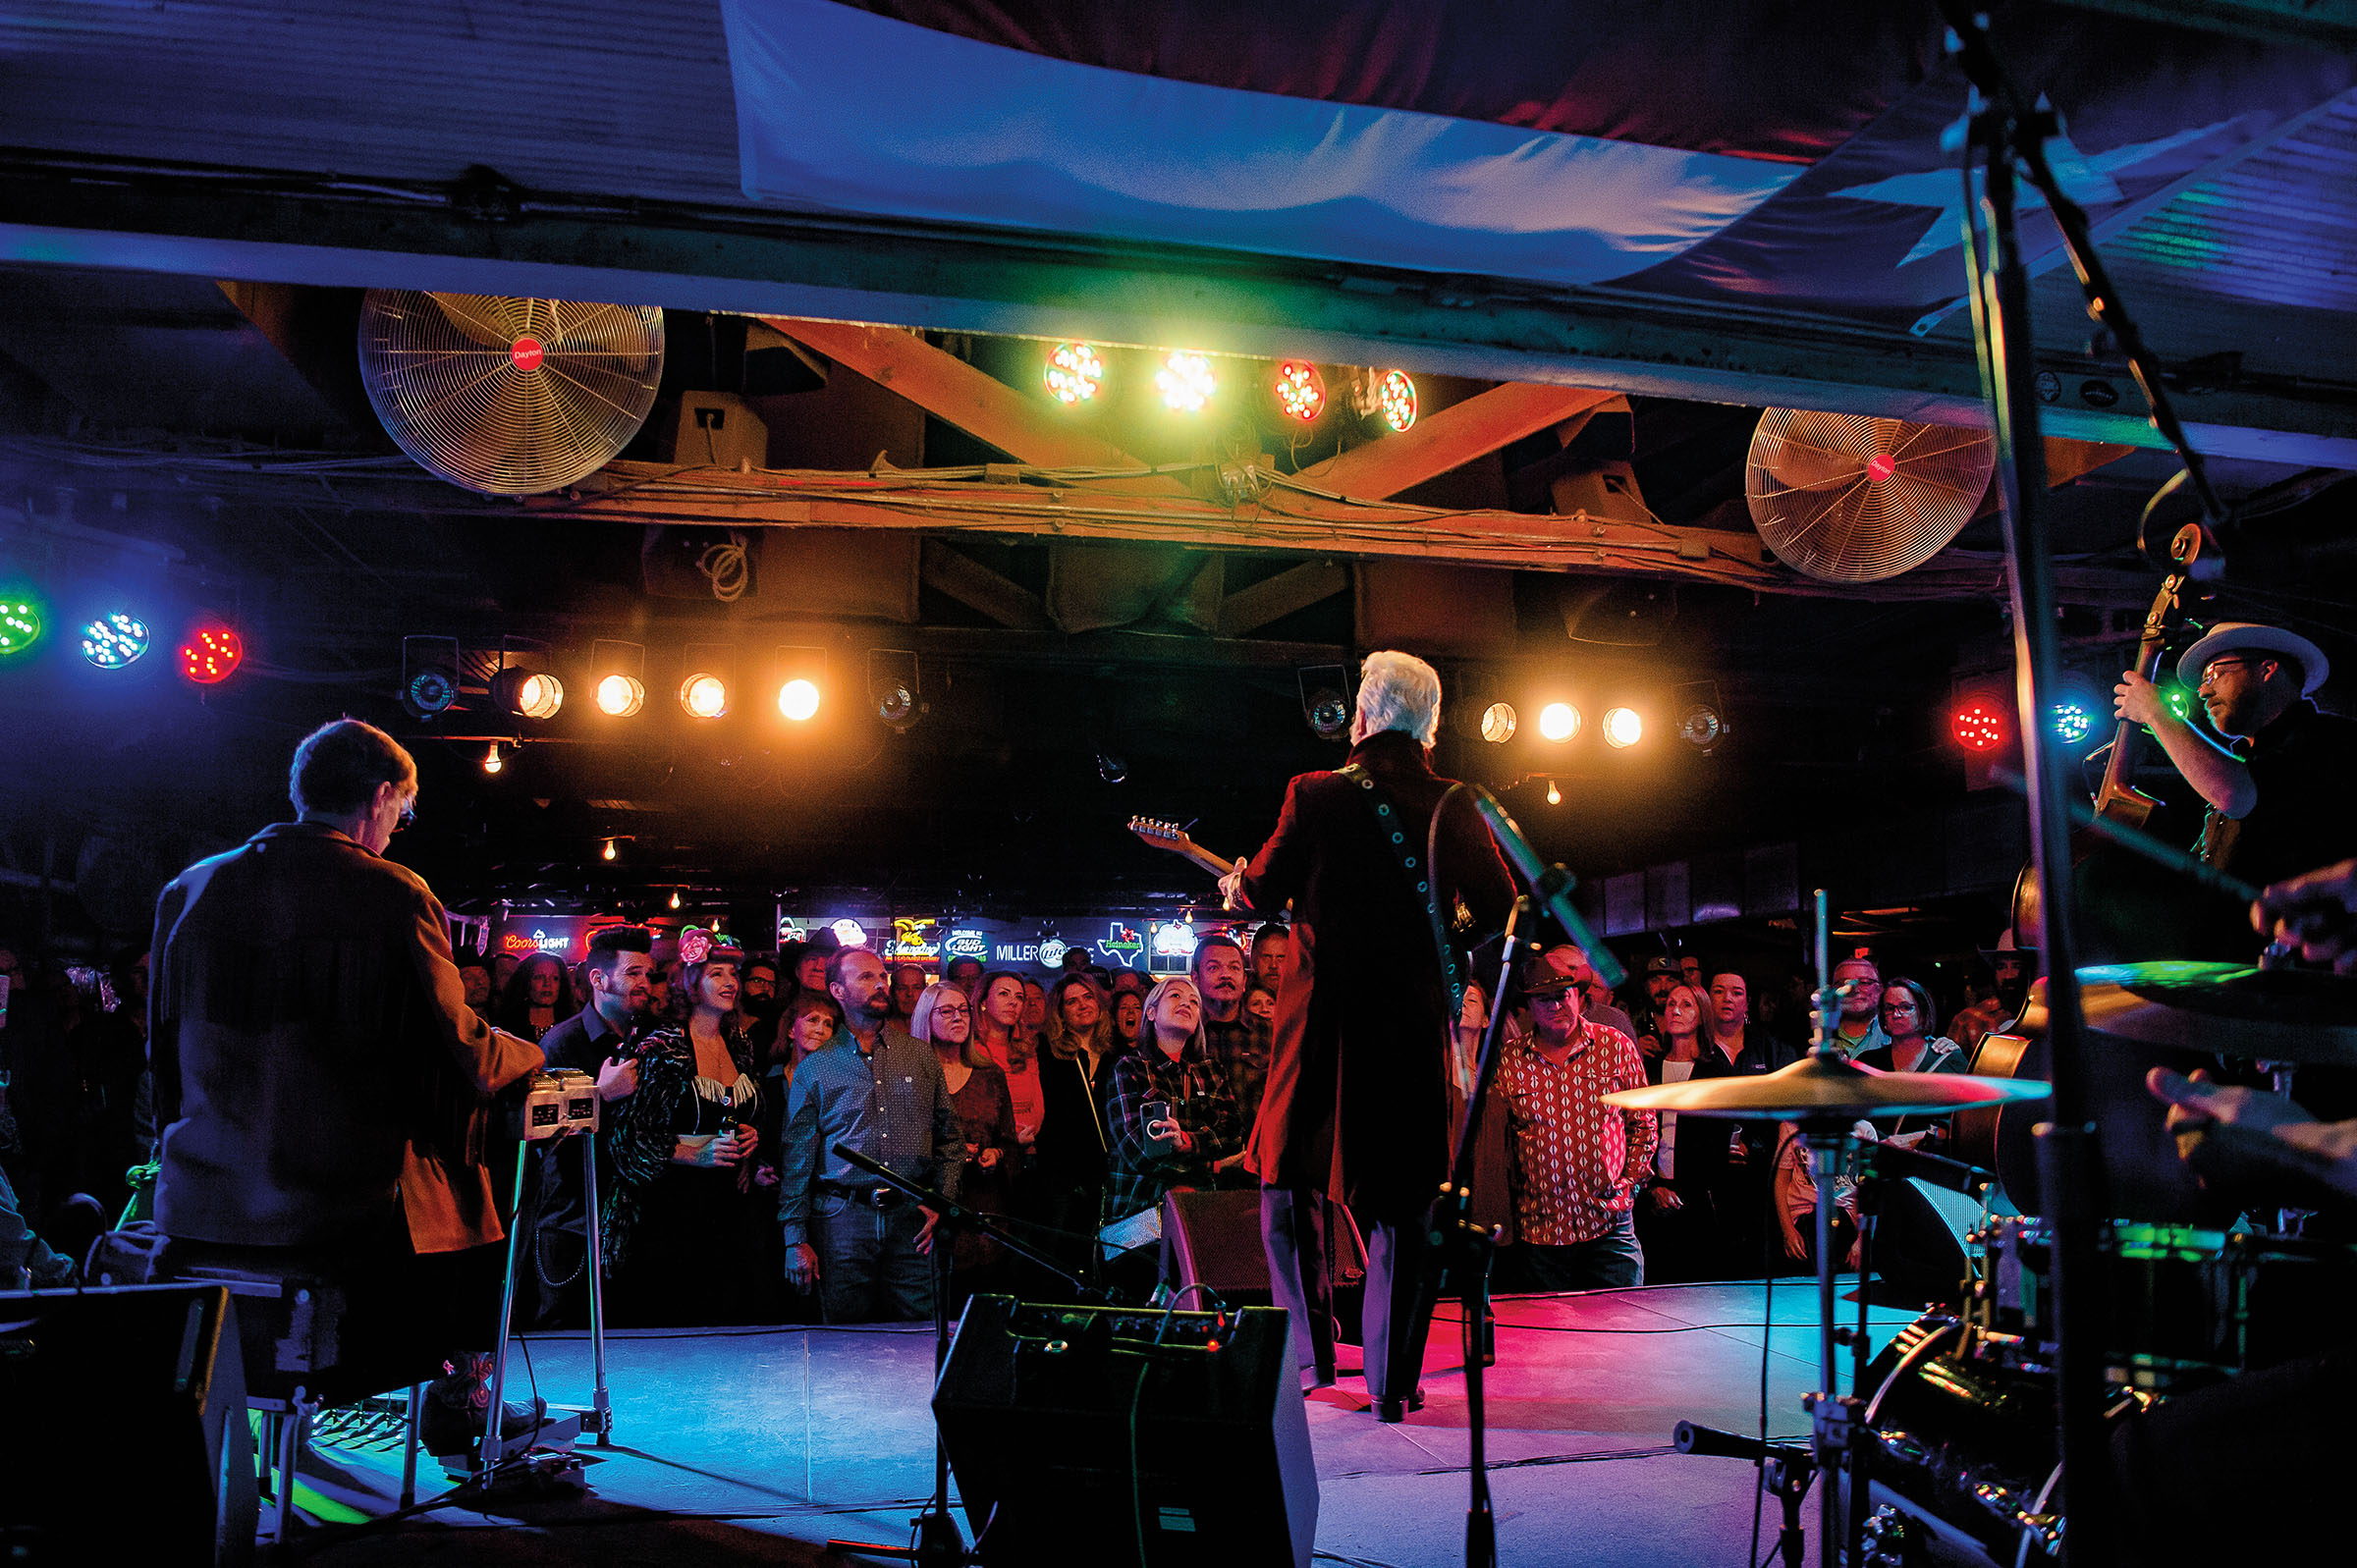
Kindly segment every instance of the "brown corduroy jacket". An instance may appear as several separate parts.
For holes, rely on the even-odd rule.
[[[332,1247],[385,1231],[398,1218],[417,1253],[453,1251],[503,1238],[483,1155],[494,1094],[544,1064],[539,1046],[492,1028],[466,1005],[442,905],[419,877],[321,823],[269,826],[240,848],[190,867],[160,895],[153,945],[149,1041],[162,1166],[156,1201],[158,1226],[173,1238],[248,1246]]]

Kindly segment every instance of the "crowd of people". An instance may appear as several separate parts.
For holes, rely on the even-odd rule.
[[[467,1004],[500,1030],[539,1044],[550,1065],[591,1073],[606,1101],[599,1186],[609,1321],[630,1325],[923,1317],[933,1290],[930,1217],[834,1153],[844,1141],[990,1217],[1077,1275],[1126,1270],[1143,1286],[1166,1265],[1151,1214],[1172,1189],[1256,1185],[1240,1165],[1266,1082],[1292,932],[1272,921],[1201,941],[1184,975],[1094,966],[1076,949],[1050,983],[974,960],[890,961],[819,930],[774,953],[748,951],[719,932],[605,927],[576,964],[551,953],[456,956]],[[1498,1286],[1548,1289],[1745,1276],[1808,1264],[1810,1171],[1788,1129],[1614,1112],[1599,1098],[1617,1087],[1775,1070],[1807,1041],[1806,984],[1776,977],[1780,1031],[1755,1018],[1752,982],[1741,970],[1657,952],[1616,998],[1576,946],[1533,947],[1509,982],[1482,1201],[1504,1226]],[[41,971],[0,947],[14,999],[0,1042],[0,1170],[11,1199],[0,1262],[33,1283],[64,1284],[93,1235],[138,1205],[156,1154],[146,1049],[147,952],[125,949],[104,970]],[[1858,955],[1836,966],[1847,991],[1835,1041],[1854,1059],[1896,1070],[1961,1071],[1978,1037],[2018,1003],[1985,972],[1965,991],[1972,1040],[1941,1035],[1932,992]],[[520,1320],[545,1325],[586,1321],[586,1185],[577,1149],[562,1143],[496,1155],[493,1185],[505,1204],[518,1158],[526,1161]],[[952,1289],[1055,1290],[1055,1277],[969,1229],[952,1242]],[[1490,1007],[1478,982],[1467,989],[1452,1074],[1462,1097]],[[1939,1125],[1883,1131],[1937,1147]]]

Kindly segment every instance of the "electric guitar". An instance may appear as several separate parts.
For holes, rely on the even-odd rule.
[[[1178,855],[1217,877],[1223,878],[1242,862],[1230,860],[1205,849],[1193,841],[1185,831],[1174,823],[1138,816],[1130,819],[1127,825],[1130,832],[1147,844]],[[1224,907],[1233,909],[1233,904],[1224,898]]]

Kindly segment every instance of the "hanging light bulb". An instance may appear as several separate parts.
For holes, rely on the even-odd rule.
[[[669,898],[669,907],[675,911],[682,908],[682,899],[680,892],[676,888]]]
[[[1562,805],[1562,796],[1558,784],[1552,781],[1548,784],[1547,800],[1550,805]]]
[[[490,775],[497,775],[503,770],[504,762],[498,742],[494,741],[490,744],[482,764],[483,771]]]
[[[618,853],[616,841],[608,838],[604,843],[602,853],[603,859],[610,862],[617,859]]]

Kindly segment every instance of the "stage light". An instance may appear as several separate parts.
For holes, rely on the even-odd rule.
[[[628,675],[612,674],[599,679],[595,692],[596,706],[606,715],[619,718],[632,717],[642,709],[645,694],[643,682]]]
[[[602,858],[610,863],[618,858],[618,849],[616,841],[610,838],[604,841],[602,852]]]
[[[684,710],[691,717],[699,719],[717,719],[727,712],[729,704],[727,684],[719,676],[697,671],[689,675],[681,685],[679,695]]]
[[[115,612],[95,619],[82,627],[81,645],[83,658],[100,670],[120,670],[138,660],[150,646],[149,630],[143,622],[125,613]]]
[[[1056,401],[1069,406],[1092,401],[1100,390],[1105,374],[1103,359],[1094,347],[1086,343],[1069,342],[1057,345],[1048,354],[1044,378],[1047,391]]]
[[[2180,684],[2170,683],[2163,688],[2164,700],[2178,719],[2190,723],[2195,693],[2189,688]]]
[[[1348,671],[1342,665],[1297,668],[1296,684],[1304,722],[1321,740],[1332,741],[1345,738],[1351,726],[1352,710]]]
[[[1200,412],[1217,393],[1217,382],[1209,359],[1201,353],[1176,350],[1168,354],[1154,379],[1166,406],[1179,412]]]
[[[1603,719],[1602,733],[1609,746],[1624,749],[1637,743],[1642,737],[1643,726],[1641,718],[1634,710],[1624,707],[1617,707],[1607,711]]]
[[[870,706],[879,722],[898,733],[905,733],[924,717],[928,705],[923,701],[918,657],[912,649],[870,648],[866,656],[866,688]]]
[[[1273,390],[1281,412],[1288,417],[1306,423],[1314,422],[1325,409],[1327,395],[1323,376],[1315,366],[1304,361],[1287,360],[1276,368]]]
[[[1511,704],[1501,701],[1490,704],[1483,712],[1480,723],[1480,732],[1484,741],[1501,744],[1510,739],[1516,731],[1519,717]]]
[[[1678,732],[1681,740],[1707,753],[1726,732],[1725,723],[1718,711],[1707,705],[1698,705],[1688,710],[1680,720]]]
[[[1414,425],[1418,411],[1417,392],[1413,380],[1403,371],[1394,370],[1385,373],[1379,384],[1377,397],[1378,410],[1383,420],[1393,431],[1403,433]]]
[[[241,664],[244,652],[242,639],[234,629],[218,622],[201,622],[194,626],[178,651],[183,675],[192,682],[204,685],[216,684],[228,678]]]
[[[1119,784],[1124,782],[1127,776],[1126,761],[1115,754],[1100,751],[1096,756],[1097,768],[1101,778],[1108,784]]]
[[[426,669],[411,675],[404,687],[403,698],[405,705],[419,718],[429,717],[448,710],[457,701],[458,689],[449,673],[438,669]]]
[[[814,717],[820,705],[820,692],[818,686],[808,679],[797,677],[787,681],[780,688],[778,703],[781,714],[790,721],[804,722]]]
[[[2076,747],[2085,743],[2093,732],[2096,719],[2085,703],[2075,700],[2066,699],[2053,704],[2050,719],[2056,738],[2065,747]]]
[[[1559,784],[1551,780],[1549,784],[1546,798],[1550,805],[1561,805],[1562,798]]]
[[[503,670],[493,679],[491,694],[497,705],[516,717],[543,721],[554,717],[562,708],[564,693],[561,681],[553,675],[511,668]]]
[[[1582,721],[1579,711],[1568,703],[1550,703],[1542,709],[1539,721],[1539,731],[1542,737],[1550,741],[1561,742],[1568,740],[1578,733]]]
[[[2009,732],[2006,708],[1996,698],[1983,692],[1966,695],[1952,710],[1949,717],[1950,735],[1957,745],[1969,753],[1989,753],[2004,745]]]
[[[481,764],[483,771],[488,775],[498,775],[505,765],[499,744],[494,740],[490,745]]]
[[[43,621],[38,603],[27,597],[12,597],[0,601],[0,656],[22,653],[33,645],[42,634]]]

